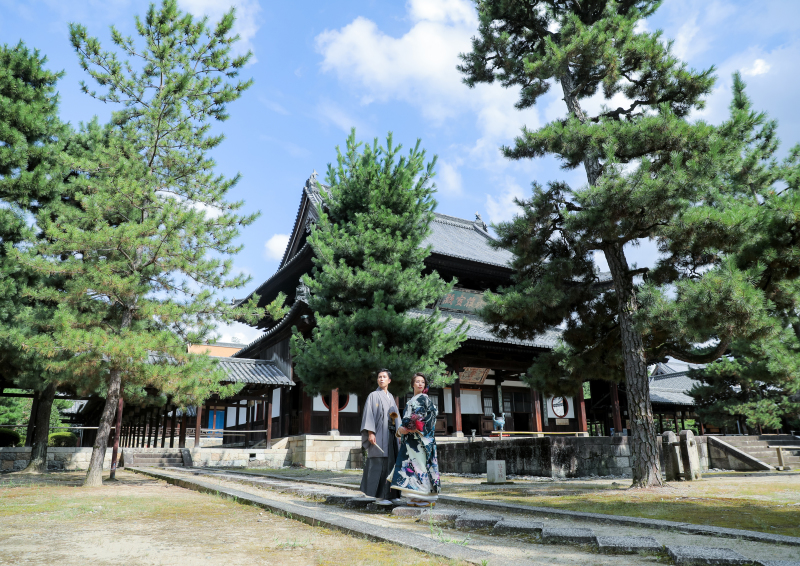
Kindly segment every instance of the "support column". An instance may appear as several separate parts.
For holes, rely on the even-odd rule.
[[[578,401],[576,409],[576,415],[578,423],[578,432],[587,434],[588,430],[586,412],[585,406],[585,402],[583,390],[583,384],[581,384],[578,395]]]
[[[246,431],[252,430],[252,409],[254,408],[249,405],[250,401],[246,401],[245,429],[243,440],[244,444],[244,448],[249,448],[250,442],[250,433]]]
[[[685,416],[686,412],[687,411],[683,410],[681,412],[681,430],[686,430],[685,420]]]
[[[705,430],[704,425],[702,421],[698,420],[699,430],[700,435],[703,436],[705,435]]]
[[[541,401],[541,396],[538,391],[533,390],[531,391],[532,399],[532,407],[533,411],[532,418],[532,428],[533,432],[543,432],[542,406]]]
[[[187,430],[188,420],[188,416],[184,410],[181,420],[179,442],[179,448],[185,448],[185,443]]]
[[[504,414],[504,403],[502,387],[501,385],[503,380],[499,377],[496,377],[496,392],[498,403],[497,412],[498,416]]]
[[[622,424],[620,406],[618,391],[618,385],[615,383],[611,383],[610,390],[611,396],[613,425],[616,434],[621,434],[622,428]]]
[[[659,433],[662,434],[663,434],[664,430],[663,423],[663,414],[659,413],[658,415],[659,421]]]
[[[675,429],[676,435],[679,435],[680,430],[679,428],[679,424],[677,415],[677,411],[676,410],[673,414],[673,418]]]
[[[134,441],[134,448],[140,448],[141,436],[141,420],[142,422],[141,412],[135,416],[135,424],[134,428],[135,432]]]
[[[301,390],[302,412],[302,430],[303,434],[311,434],[312,415],[313,407],[312,399],[305,391],[305,387]]]
[[[112,450],[111,462],[110,479],[114,480],[118,462],[118,455],[120,443],[121,425],[124,402],[122,396],[120,395],[118,400],[118,404],[115,421],[114,440]]]
[[[266,433],[265,444],[265,449],[271,449],[272,431],[272,404],[274,392],[274,388],[270,388],[267,395],[267,399],[264,403],[264,407],[265,429]]]
[[[157,440],[157,430],[158,414],[157,409],[154,407],[149,410],[149,428],[147,448],[155,448]]]
[[[35,430],[35,424],[38,413],[39,403],[39,392],[34,393],[29,421],[26,432],[25,447],[30,447],[32,446]]]
[[[165,448],[166,444],[166,438],[168,422],[168,402],[164,407],[164,412],[162,422],[162,431],[161,448]]]
[[[195,440],[194,447],[199,449],[200,444],[202,424],[203,406],[199,404],[196,408],[195,436]]]
[[[331,391],[330,414],[331,418],[330,423],[331,428],[330,433],[331,436],[339,436],[339,389],[335,389]]]
[[[456,379],[452,387],[454,419],[454,435],[457,437],[463,437],[461,408],[460,393],[460,379]]]
[[[175,448],[174,444],[176,428],[177,424],[177,410],[175,406],[172,407],[171,424],[170,439],[169,444],[169,448]]]
[[[287,422],[289,419],[284,416],[287,411],[288,403],[288,387],[280,387],[279,392],[279,412],[278,433],[280,437],[284,437],[288,436],[288,429]]]

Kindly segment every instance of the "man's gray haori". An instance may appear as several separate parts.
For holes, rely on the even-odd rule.
[[[367,450],[367,459],[364,465],[360,490],[367,496],[375,497],[380,500],[399,498],[399,492],[390,489],[390,483],[386,480],[394,466],[397,454],[397,441],[395,435],[397,423],[389,418],[390,413],[399,413],[393,397],[379,388],[368,396],[364,406],[361,429],[362,447]],[[375,432],[376,442],[374,446],[369,440],[369,431]]]

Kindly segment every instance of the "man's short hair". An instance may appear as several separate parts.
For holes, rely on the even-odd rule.
[[[384,368],[379,370],[378,371],[376,375],[376,376],[381,374],[382,373],[386,373],[389,379],[392,379],[392,374],[388,369]]]

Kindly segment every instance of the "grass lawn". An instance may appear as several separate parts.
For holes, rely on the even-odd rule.
[[[389,544],[377,543],[305,524],[255,508],[173,486],[144,476],[121,471],[116,474],[120,481],[107,483],[99,488],[81,488],[82,473],[54,473],[41,476],[0,475],[0,564],[116,565],[121,564],[217,564],[380,565],[443,565],[455,563]]]

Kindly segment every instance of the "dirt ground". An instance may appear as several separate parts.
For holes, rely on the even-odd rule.
[[[180,488],[136,474],[118,472],[119,481],[96,488],[80,488],[83,473],[58,473],[41,476],[0,475],[0,564],[19,565],[170,565],[281,564],[304,565],[442,565],[454,563],[393,545],[376,543],[305,524],[258,509]]]

